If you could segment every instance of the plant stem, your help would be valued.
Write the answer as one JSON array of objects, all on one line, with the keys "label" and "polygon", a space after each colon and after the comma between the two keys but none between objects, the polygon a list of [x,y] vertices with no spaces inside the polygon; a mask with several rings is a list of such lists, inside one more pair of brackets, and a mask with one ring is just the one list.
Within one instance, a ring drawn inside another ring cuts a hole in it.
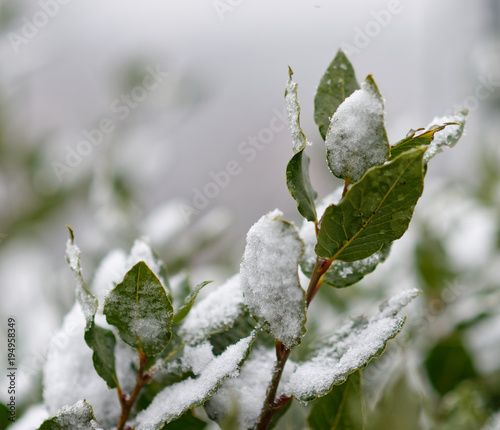
[{"label": "plant stem", "polygon": [[[262,412],[255,430],[266,430],[271,422],[274,414],[285,406],[289,402],[290,398],[279,399],[276,402],[276,395],[280,380],[286,363],[292,350],[286,348],[281,342],[276,341],[276,350],[277,360],[272,379],[268,388],[267,395]],[[321,284],[321,279],[332,263],[334,259],[322,259],[318,257],[316,261],[306,295],[306,306],[308,307],[318,290]]]},{"label": "plant stem", "polygon": [[145,373],[145,370],[148,357],[142,351],[139,354],[140,365],[136,380],[136,384],[132,393],[128,399],[124,396],[120,389],[118,391],[119,399],[122,407],[122,411],[118,421],[117,430],[123,430],[126,422],[130,414],[132,408],[141,390],[150,380],[151,376]]}]

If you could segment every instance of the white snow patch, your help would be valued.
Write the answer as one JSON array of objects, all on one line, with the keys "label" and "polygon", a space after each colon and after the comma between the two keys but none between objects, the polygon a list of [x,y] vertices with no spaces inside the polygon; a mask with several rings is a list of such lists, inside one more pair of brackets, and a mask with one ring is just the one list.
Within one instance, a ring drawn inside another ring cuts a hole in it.
[{"label": "white snow patch", "polygon": [[252,226],[247,235],[247,243],[240,268],[241,286],[246,303],[254,315],[269,324],[271,333],[289,349],[299,343],[301,337],[305,332],[305,295],[299,283],[297,267],[302,258],[304,250],[304,245],[295,227],[281,218],[282,214],[279,210],[275,210],[260,218],[257,223]]},{"label": "white snow patch", "polygon": [[443,146],[453,147],[464,133],[465,121],[467,117],[467,112],[461,111],[452,115],[441,117],[435,117],[426,129],[429,129],[437,125],[442,125],[446,123],[457,123],[460,125],[449,125],[434,134],[434,137],[424,156],[424,162],[426,163],[438,153],[442,151]]},{"label": "white snow patch", "polygon": [[382,164],[387,160],[390,148],[385,130],[385,116],[383,100],[371,78],[367,78],[361,85],[361,88],[355,91],[343,101],[334,114],[325,139],[329,167],[334,175],[343,179],[349,179],[351,183],[358,181],[370,167]]}]

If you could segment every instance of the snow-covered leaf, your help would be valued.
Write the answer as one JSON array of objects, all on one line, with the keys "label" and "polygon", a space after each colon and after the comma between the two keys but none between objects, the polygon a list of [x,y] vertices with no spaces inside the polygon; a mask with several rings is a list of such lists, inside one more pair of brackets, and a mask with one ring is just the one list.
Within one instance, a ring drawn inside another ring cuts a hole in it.
[{"label": "snow-covered leaf", "polygon": [[141,261],[134,266],[125,276],[122,282],[111,291],[106,298],[104,308],[104,313],[109,324],[114,325],[118,329],[120,336],[124,342],[150,356],[157,354],[162,351],[169,341],[171,337],[170,327],[173,319],[173,309],[164,288],[156,276],[146,264]]},{"label": "snow-covered leaf", "polygon": [[340,49],[333,60],[328,67],[319,84],[314,101],[315,110],[314,115],[314,119],[319,129],[321,136],[325,139],[333,115],[341,103],[356,90],[360,88],[356,79],[354,70],[349,60]]},{"label": "snow-covered leaf", "polygon": [[300,106],[297,97],[297,83],[293,82],[292,79],[293,72],[291,68],[289,68],[289,80],[288,80],[285,92],[285,99],[289,122],[290,124],[293,142],[293,152],[296,153],[301,151],[307,146],[307,139],[300,126]]},{"label": "snow-covered leaf", "polygon": [[368,76],[362,84],[360,89],[353,92],[338,108],[331,120],[330,127],[326,135],[325,143],[327,151],[327,158],[330,169],[334,175],[351,183],[356,182],[372,167],[382,164],[388,159],[390,148],[385,129],[385,116],[383,99],[372,77]]},{"label": "snow-covered leaf", "polygon": [[362,180],[353,185],[338,205],[332,205],[327,208],[321,220],[321,225],[315,250],[318,256],[335,260],[351,262],[364,259],[378,251],[385,245],[401,237],[407,229],[417,202],[422,192],[424,177],[423,158],[426,148],[422,147],[405,152],[392,161],[384,165],[375,167],[369,170]]},{"label": "snow-covered leaf", "polygon": [[66,257],[68,264],[74,275],[76,282],[76,297],[85,315],[87,327],[88,328],[92,325],[94,317],[98,307],[98,302],[96,298],[87,287],[84,281],[82,274],[80,262],[80,250],[74,242],[74,234],[72,229],[68,227],[70,235],[66,245]]},{"label": "snow-covered leaf", "polygon": [[307,419],[309,426],[311,430],[332,430],[355,429],[364,429],[364,406],[361,379],[361,371],[356,371],[350,375],[344,383],[338,386],[335,386],[329,394],[319,399],[315,402]]},{"label": "snow-covered leaf", "polygon": [[91,406],[83,400],[78,402],[74,405],[65,407],[58,411],[54,417],[44,421],[38,430],[94,430],[98,428],[94,420],[93,411]]},{"label": "snow-covered leaf", "polygon": [[187,410],[205,403],[216,391],[223,380],[228,377],[237,375],[240,367],[247,357],[257,332],[253,332],[252,335],[227,348],[224,352],[209,362],[196,378],[189,378],[169,386],[158,393],[149,406],[138,414],[135,421],[135,430],[159,430],[166,424],[178,418]]},{"label": "snow-covered leaf", "polygon": [[348,320],[331,335],[317,346],[306,361],[296,365],[292,374],[284,383],[282,394],[293,396],[302,401],[309,401],[315,398],[324,396],[331,390],[333,386],[341,383],[353,372],[364,367],[372,358],[380,356],[386,346],[387,341],[396,336],[402,328],[405,318],[398,316],[398,312],[420,293],[415,289],[402,292],[381,305],[379,313],[369,318],[363,317]]},{"label": "snow-covered leaf", "polygon": [[179,324],[189,313],[195,301],[198,294],[202,288],[213,281],[206,281],[197,285],[189,294],[185,299],[183,304],[180,308],[175,314],[173,320],[173,324]]},{"label": "snow-covered leaf", "polygon": [[430,128],[444,124],[450,124],[445,128],[435,133],[433,141],[429,146],[424,158],[424,162],[426,163],[438,153],[442,151],[443,146],[453,147],[456,144],[463,134],[465,128],[465,124],[468,113],[467,109],[451,115],[434,119],[428,128]]},{"label": "snow-covered leaf", "polygon": [[314,202],[317,196],[311,185],[309,175],[309,170],[310,158],[303,152],[307,145],[307,141],[299,123],[300,107],[297,97],[297,84],[292,81],[292,76],[293,72],[289,68],[289,80],[286,87],[285,96],[286,103],[292,134],[294,155],[288,164],[286,170],[287,186],[292,196],[297,202],[297,207],[300,214],[310,221],[315,221],[317,220]]},{"label": "snow-covered leaf", "polygon": [[278,209],[261,217],[259,221],[252,226],[247,235],[247,242],[240,268],[241,286],[246,302],[251,312],[260,322],[268,324],[271,334],[289,349],[300,343],[301,338],[305,333],[305,295],[300,285],[297,270],[304,251],[304,245],[295,227],[281,218],[282,214]]},{"label": "snow-covered leaf", "polygon": [[228,280],[221,286],[217,289],[211,292],[200,301],[197,301],[187,316],[183,321],[179,331],[180,336],[188,343],[195,343],[203,340],[216,333],[220,333],[231,327],[234,323],[244,312],[243,296],[240,287],[240,280],[239,275],[235,275]]}]

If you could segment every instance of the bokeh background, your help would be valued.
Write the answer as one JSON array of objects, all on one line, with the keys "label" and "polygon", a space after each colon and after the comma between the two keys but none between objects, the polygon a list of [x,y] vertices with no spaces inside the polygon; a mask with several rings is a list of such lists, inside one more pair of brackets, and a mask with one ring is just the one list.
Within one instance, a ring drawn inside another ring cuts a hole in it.
[{"label": "bokeh background", "polygon": [[[14,316],[17,323],[17,353],[22,376],[19,380],[18,412],[26,418],[41,401],[41,370],[47,343],[72,305],[75,290],[63,257],[69,224],[83,253],[84,274],[90,280],[104,255],[118,246],[128,251],[136,237],[147,236],[173,274],[188,269],[194,284],[209,278],[221,283],[238,269],[248,228],[264,213],[279,207],[288,219],[301,223],[285,184],[285,166],[292,154],[289,129],[283,125],[284,91],[289,65],[293,68],[302,109],[301,124],[311,142],[311,179],[321,198],[339,185],[327,169],[321,138],[312,119],[315,86],[340,46],[347,52],[360,80],[372,73],[386,101],[388,136],[393,144],[410,130],[426,126],[435,118],[467,107],[470,111],[466,134],[457,146],[433,160],[426,179],[426,189],[408,234],[393,249],[391,258],[370,277],[347,291],[323,291],[325,306],[318,304],[315,313],[335,317],[360,310],[368,312],[382,299],[401,288],[416,286],[425,292],[410,312],[404,340],[388,348],[387,356],[366,370],[366,387],[370,407],[382,401],[386,428],[480,428],[500,406],[500,236],[499,232],[500,172],[500,2],[496,0],[400,0],[327,1],[323,0],[204,0],[180,1],[84,0],[1,0],[0,15],[0,307],[3,318]],[[146,76],[153,75],[157,84],[153,90],[141,87]],[[91,133],[97,145],[79,144]],[[5,320],[0,330],[1,343],[6,345]],[[104,122],[110,133],[95,133]]]}]

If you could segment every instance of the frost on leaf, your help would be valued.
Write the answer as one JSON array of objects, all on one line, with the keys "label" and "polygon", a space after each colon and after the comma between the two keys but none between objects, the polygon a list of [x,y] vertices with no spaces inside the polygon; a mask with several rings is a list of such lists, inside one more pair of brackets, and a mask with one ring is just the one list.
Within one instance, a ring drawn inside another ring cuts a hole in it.
[{"label": "frost on leaf", "polygon": [[387,341],[395,337],[400,332],[406,318],[398,316],[398,312],[420,293],[415,289],[400,293],[381,305],[378,314],[369,318],[363,317],[348,320],[344,323],[330,336],[318,345],[307,361],[297,364],[291,376],[286,380],[281,394],[293,396],[302,401],[308,401],[325,395],[331,390],[333,386],[342,383],[352,372],[363,367],[373,358],[380,356],[386,346]]},{"label": "frost on leaf", "polygon": [[124,342],[150,356],[157,354],[162,351],[169,341],[171,336],[170,328],[173,317],[173,308],[160,281],[144,262],[139,262],[126,274],[122,282],[111,291],[106,298],[104,308],[104,313],[109,324],[114,325],[118,329],[120,336]]},{"label": "frost on leaf", "polygon": [[196,378],[189,378],[165,388],[156,395],[151,404],[137,415],[135,425],[135,430],[161,430],[165,424],[178,418],[187,410],[205,403],[215,392],[225,378],[237,375],[241,365],[248,355],[252,343],[256,335],[255,331],[248,337],[229,347],[221,354],[208,363]]},{"label": "frost on leaf", "polygon": [[434,138],[428,148],[424,157],[424,162],[426,163],[437,154],[442,151],[443,146],[453,147],[456,144],[463,134],[465,126],[465,122],[468,114],[468,110],[463,110],[452,115],[434,119],[428,128],[430,129],[436,126],[439,126],[443,124],[449,124],[448,126],[434,134]]},{"label": "frost on leaf", "polygon": [[297,268],[304,251],[304,246],[295,227],[281,218],[282,214],[278,209],[260,218],[258,222],[252,226],[247,235],[247,242],[240,268],[241,287],[245,300],[252,314],[262,322],[268,323],[271,334],[289,349],[300,343],[300,339],[305,332],[306,315],[305,310],[305,295],[299,283]]},{"label": "frost on leaf", "polygon": [[330,169],[334,175],[351,183],[358,181],[369,168],[382,164],[388,159],[390,148],[385,129],[385,116],[383,100],[373,79],[369,76],[362,84],[360,89],[353,92],[338,108],[332,118],[325,140],[328,162]]},{"label": "frost on leaf", "polygon": [[179,333],[184,340],[189,343],[195,343],[203,340],[216,333],[220,333],[231,327],[234,323],[244,312],[243,296],[240,287],[240,282],[239,275],[235,275],[228,280],[221,286],[196,303],[182,323]]},{"label": "frost on leaf", "polygon": [[300,106],[297,97],[297,83],[293,82],[292,79],[293,71],[289,67],[289,79],[286,86],[285,95],[286,106],[293,140],[293,151],[296,153],[302,150],[306,147],[307,143],[306,137],[303,132],[300,126]]},{"label": "frost on leaf", "polygon": [[74,237],[72,229],[68,227],[70,234],[70,239],[68,239],[66,246],[66,257],[68,264],[74,275],[77,284],[76,291],[76,297],[82,308],[86,319],[87,329],[92,325],[94,316],[97,310],[98,302],[96,298],[87,287],[83,279],[80,262],[80,250],[74,242]]},{"label": "frost on leaf", "polygon": [[47,420],[39,427],[39,430],[59,430],[63,429],[80,430],[94,430],[98,428],[94,419],[92,407],[84,400],[78,402],[71,406],[67,406],[58,411],[54,417]]}]

